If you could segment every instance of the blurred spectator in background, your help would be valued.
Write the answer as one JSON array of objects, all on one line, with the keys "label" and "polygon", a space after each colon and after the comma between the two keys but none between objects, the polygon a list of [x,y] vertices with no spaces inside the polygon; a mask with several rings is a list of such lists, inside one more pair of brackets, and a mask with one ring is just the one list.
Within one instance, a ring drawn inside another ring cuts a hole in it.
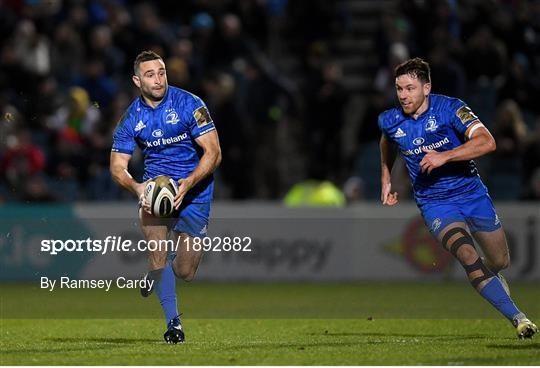
[{"label": "blurred spectator in background", "polygon": [[343,192],[345,196],[347,204],[351,204],[360,202],[364,200],[364,181],[359,177],[353,176],[346,180],[343,188]]},{"label": "blurred spectator in background", "polygon": [[466,84],[465,72],[461,66],[453,60],[447,49],[441,45],[436,45],[429,53],[428,60],[430,64],[432,73],[432,79],[433,93],[441,94],[451,96],[456,96],[460,98],[465,98]]},{"label": "blurred spectator in background", "polygon": [[327,61],[322,65],[319,76],[312,86],[307,90],[308,118],[309,124],[306,131],[309,142],[309,177],[316,179],[328,179],[336,183],[342,180],[343,158],[341,154],[342,145],[340,133],[344,125],[344,110],[347,103],[348,95],[341,84],[342,71],[339,65],[333,61]]},{"label": "blurred spectator in background", "polygon": [[81,141],[83,136],[89,136],[93,131],[96,124],[100,119],[101,115],[99,108],[91,103],[88,93],[84,88],[78,87],[72,87],[69,91],[69,98],[67,102],[59,107],[47,121],[47,126],[51,129],[61,133],[69,129],[71,135],[77,136]]},{"label": "blurred spectator in background", "polygon": [[525,199],[540,199],[535,193],[537,193],[538,177],[538,172],[540,168],[540,119],[536,119],[536,125],[527,136],[525,141],[525,145],[521,159],[521,164],[523,168],[523,182],[525,190]]},{"label": "blurred spectator in background", "polygon": [[51,192],[48,187],[47,182],[43,175],[35,175],[28,177],[21,187],[22,191],[21,200],[27,203],[34,202],[48,202],[57,201],[60,197],[55,197]]},{"label": "blurred spectator in background", "polygon": [[410,57],[409,51],[406,45],[401,42],[396,42],[391,44],[390,45],[388,51],[388,58],[386,62],[380,66],[375,75],[374,83],[375,93],[382,95],[384,98],[382,105],[376,107],[377,109],[392,106],[396,100],[394,71],[395,67],[406,60]]},{"label": "blurred spectator in background", "polygon": [[50,51],[50,45],[48,39],[42,35],[37,31],[33,22],[29,20],[22,20],[17,26],[14,37],[15,54],[17,58],[22,64],[24,71],[39,76],[43,76],[48,74],[51,68]]},{"label": "blurred spectator in background", "polygon": [[227,184],[230,197],[234,199],[245,199],[253,196],[253,176],[244,174],[248,172],[253,172],[253,127],[248,126],[245,116],[241,113],[235,101],[236,91],[236,82],[230,74],[224,73],[216,73],[207,76],[202,83],[204,99],[208,105],[217,129],[220,133],[220,143],[223,154],[221,174]]},{"label": "blurred spectator in background", "polygon": [[[453,0],[403,1],[244,0],[163,2],[102,0],[94,1],[0,2],[0,160],[3,166],[0,194],[1,200],[113,200],[125,197],[111,181],[107,170],[111,134],[128,102],[138,93],[124,76],[132,71],[131,61],[142,49],[152,49],[165,57],[170,82],[205,97],[209,104],[223,141],[223,163],[216,175],[217,198],[252,199],[279,199],[296,183],[309,179],[331,182],[336,187],[356,188],[348,178],[357,176],[362,183],[362,197],[351,188],[351,198],[379,199],[377,114],[395,104],[393,66],[410,57],[422,56],[432,64],[435,92],[465,98],[495,134],[499,149],[484,174],[496,196],[533,198],[531,182],[540,164],[540,128],[535,127],[540,111],[540,1],[457,1]],[[15,192],[10,191],[20,175],[32,176],[32,184]],[[140,156],[134,154],[130,172],[139,173]],[[35,173],[26,172],[35,166],[42,167]]]},{"label": "blurred spectator in background", "polygon": [[[200,81],[200,79],[204,73],[210,66],[212,62],[211,58],[212,56],[212,47],[215,25],[214,19],[207,13],[202,12],[195,15],[191,21],[192,43],[190,53],[193,61],[192,68],[194,77],[196,81]],[[183,45],[185,51],[187,45]]]},{"label": "blurred spectator in background", "polygon": [[27,182],[32,180],[32,177],[37,176],[43,172],[45,167],[45,156],[42,150],[36,145],[32,143],[29,131],[25,130],[21,130],[16,133],[6,137],[6,144],[7,148],[3,153],[0,163],[2,175],[12,193],[21,200],[25,195],[25,189],[27,186]]},{"label": "blurred spectator in background", "polygon": [[540,96],[540,80],[536,74],[531,70],[531,66],[529,61],[525,55],[518,53],[514,55],[506,72],[504,84],[499,91],[498,100],[512,99],[515,100],[521,108],[527,109],[536,113],[540,113],[540,107],[538,103]]},{"label": "blurred spectator in background", "polygon": [[527,129],[520,109],[516,102],[512,100],[506,100],[501,103],[496,112],[495,119],[491,128],[494,137],[497,143],[497,148],[494,154],[495,158],[508,158],[517,159],[524,150],[527,136]]},{"label": "blurred spectator in background", "polygon": [[[102,118],[94,123],[92,129],[85,133],[85,140],[87,148],[91,155],[88,164],[87,173],[88,179],[84,181],[83,185],[86,192],[86,198],[93,200],[110,200],[127,197],[129,196],[111,181],[109,168],[110,156],[110,149],[112,142],[112,135],[117,124],[121,119],[131,100],[130,96],[124,92],[116,95],[111,102],[107,109],[103,109]],[[142,157],[140,152],[133,155],[131,160],[134,167],[130,171],[135,175],[142,176]],[[90,105],[89,109],[93,110],[94,106]]]},{"label": "blurred spectator in background", "polygon": [[87,58],[101,59],[105,66],[105,71],[108,76],[121,73],[125,64],[125,58],[123,53],[121,50],[114,46],[112,38],[112,32],[109,26],[105,25],[98,25],[91,30],[91,31]]},{"label": "blurred spectator in background", "polygon": [[99,56],[98,58],[87,59],[84,65],[83,73],[80,77],[76,79],[74,84],[83,88],[88,92],[90,99],[96,103],[98,107],[107,107],[109,102],[117,91],[117,87],[115,81],[106,74],[105,63]]},{"label": "blurred spectator in background", "polygon": [[51,54],[51,60],[52,74],[63,88],[67,88],[80,73],[85,50],[80,36],[75,30],[72,25],[67,22],[63,22],[56,28],[53,38]]},{"label": "blurred spectator in background", "polygon": [[540,168],[536,168],[527,184],[526,190],[525,194],[524,199],[531,200],[540,200]]},{"label": "blurred spectator in background", "polygon": [[522,195],[523,189],[522,167],[520,159],[524,151],[526,145],[527,129],[519,106],[512,100],[504,100],[499,106],[496,111],[494,121],[490,129],[497,143],[497,150],[490,156],[491,166],[489,170],[488,183],[490,191],[495,198],[504,199],[517,199]]},{"label": "blurred spectator in background", "polygon": [[464,64],[468,79],[472,82],[486,79],[492,82],[499,82],[504,74],[506,66],[506,48],[499,39],[495,38],[490,28],[485,25],[481,25],[472,35],[468,41],[465,51],[465,56]]},{"label": "blurred spectator in background", "polygon": [[251,41],[248,36],[242,33],[242,25],[239,17],[233,14],[225,14],[220,20],[219,29],[211,49],[211,54],[210,59],[214,68],[228,68],[232,66],[241,59],[245,59],[254,54],[255,45]]}]

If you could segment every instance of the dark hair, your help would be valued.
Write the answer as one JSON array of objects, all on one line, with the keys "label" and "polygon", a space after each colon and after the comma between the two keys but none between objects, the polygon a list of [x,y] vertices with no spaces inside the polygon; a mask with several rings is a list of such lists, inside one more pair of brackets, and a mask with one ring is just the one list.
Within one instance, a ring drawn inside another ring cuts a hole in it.
[{"label": "dark hair", "polygon": [[144,62],[158,59],[162,60],[162,57],[153,51],[147,50],[138,54],[134,62],[134,73],[137,74],[139,67],[140,64]]},{"label": "dark hair", "polygon": [[410,59],[400,64],[395,68],[394,72],[395,78],[396,78],[402,75],[409,75],[413,77],[417,78],[423,83],[431,83],[430,70],[429,64],[422,59],[417,57],[418,58]]}]

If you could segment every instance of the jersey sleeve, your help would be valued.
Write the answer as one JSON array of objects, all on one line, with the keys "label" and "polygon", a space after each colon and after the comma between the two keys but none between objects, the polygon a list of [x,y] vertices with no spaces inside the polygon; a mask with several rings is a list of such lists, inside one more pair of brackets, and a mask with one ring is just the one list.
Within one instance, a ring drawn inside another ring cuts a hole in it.
[{"label": "jersey sleeve", "polygon": [[134,131],[132,127],[129,114],[125,114],[121,119],[116,128],[113,134],[113,141],[111,151],[114,152],[118,152],[128,154],[132,154],[135,148],[136,144],[134,135]]},{"label": "jersey sleeve", "polygon": [[379,128],[384,136],[388,139],[390,140],[390,138],[385,127],[384,120],[385,122],[385,115],[384,113],[380,113],[378,117],[378,124]]},{"label": "jersey sleeve", "polygon": [[450,105],[451,123],[454,129],[456,129],[460,134],[464,135],[468,128],[473,124],[479,121],[479,119],[470,108],[462,100],[457,100]]},{"label": "jersey sleeve", "polygon": [[195,139],[213,130],[215,130],[215,126],[208,110],[204,102],[199,98],[194,96],[193,101],[190,105],[191,106],[187,114],[189,114],[188,120],[189,122],[189,129],[191,136]]}]

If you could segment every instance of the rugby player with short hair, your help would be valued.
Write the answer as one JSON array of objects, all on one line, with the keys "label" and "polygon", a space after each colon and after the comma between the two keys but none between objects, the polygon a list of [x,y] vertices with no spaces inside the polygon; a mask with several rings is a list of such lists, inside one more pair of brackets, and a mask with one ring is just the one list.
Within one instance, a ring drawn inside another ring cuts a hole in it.
[{"label": "rugby player with short hair", "polygon": [[[164,335],[166,342],[171,343],[184,342],[184,336],[176,301],[176,276],[190,282],[195,276],[202,254],[187,245],[192,238],[206,235],[214,184],[212,173],[221,162],[221,152],[217,132],[206,106],[200,98],[184,90],[168,85],[165,64],[159,55],[151,51],[143,51],[135,58],[132,81],[140,90],[141,95],[130,105],[118,125],[114,133],[110,163],[110,169],[113,179],[124,188],[135,194],[140,201],[139,217],[145,240],[166,240],[170,230],[175,238],[175,244],[181,244],[172,256],[168,258],[168,248],[149,252],[149,271],[145,278],[153,281],[154,288],[140,290],[145,298],[155,289],[165,315],[167,330]],[[151,213],[149,205],[143,198],[146,181],[159,175],[166,175],[178,182],[178,192],[173,203],[179,214],[170,225],[157,221]],[[136,182],[128,172],[128,164],[136,146],[141,149],[144,159],[144,175],[142,183]]]},{"label": "rugby player with short hair", "polygon": [[[401,107],[388,110],[379,115],[378,124],[383,133],[380,141],[381,163],[381,200],[384,205],[392,206],[398,204],[398,194],[391,189],[391,172],[398,149],[404,157],[412,184],[415,200],[428,227],[445,249],[451,252],[464,268],[473,287],[514,325],[519,338],[530,338],[539,330],[515,305],[509,294],[508,287],[499,272],[508,267],[510,260],[505,234],[494,208],[486,187],[481,181],[473,159],[494,151],[496,147],[495,140],[479,119],[462,100],[441,95],[431,94],[430,65],[418,57],[397,65],[395,72],[395,86]],[[475,239],[485,254],[485,261],[480,256],[474,244]]]}]

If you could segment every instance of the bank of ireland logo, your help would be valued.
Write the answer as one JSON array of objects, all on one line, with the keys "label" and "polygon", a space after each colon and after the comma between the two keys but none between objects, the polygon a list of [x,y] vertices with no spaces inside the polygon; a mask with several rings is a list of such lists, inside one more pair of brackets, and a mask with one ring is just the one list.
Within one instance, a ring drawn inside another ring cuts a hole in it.
[{"label": "bank of ireland logo", "polygon": [[413,144],[418,146],[424,143],[425,142],[424,138],[420,137],[418,137],[413,140]]},{"label": "bank of ireland logo", "polygon": [[156,138],[159,138],[163,136],[163,131],[161,129],[157,129],[152,132],[152,136]]},{"label": "bank of ireland logo", "polygon": [[438,127],[437,121],[436,120],[434,116],[429,116],[428,120],[427,121],[425,129],[429,132],[435,132]]},{"label": "bank of ireland logo", "polygon": [[168,124],[177,124],[179,120],[177,112],[173,109],[167,114],[165,121],[166,120],[167,125]]}]

